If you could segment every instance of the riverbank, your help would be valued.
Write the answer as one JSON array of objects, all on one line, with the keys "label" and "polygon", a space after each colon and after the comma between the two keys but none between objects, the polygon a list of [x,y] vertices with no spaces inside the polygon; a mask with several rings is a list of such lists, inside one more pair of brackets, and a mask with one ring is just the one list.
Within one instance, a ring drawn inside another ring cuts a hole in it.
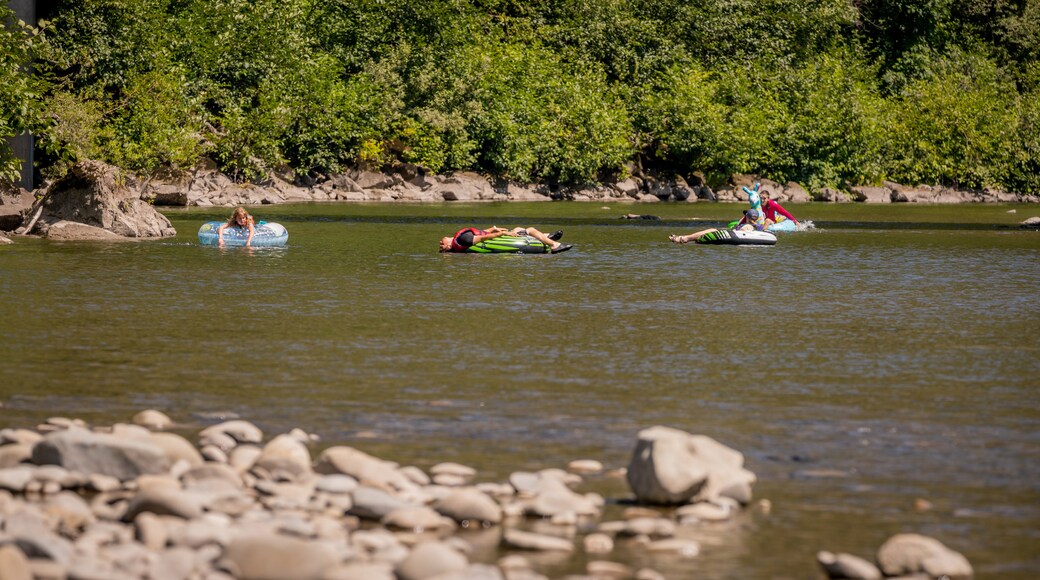
[{"label": "riverbank", "polygon": [[[534,580],[547,578],[537,570],[539,556],[584,557],[586,577],[664,580],[666,576],[651,567],[635,568],[611,558],[616,546],[643,552],[648,560],[696,559],[705,547],[695,539],[697,530],[741,518],[770,516],[769,500],[751,501],[755,475],[743,468],[744,455],[710,438],[658,426],[640,431],[628,467],[608,470],[594,459],[576,459],[565,467],[513,472],[505,482],[478,482],[476,468],[451,462],[435,463],[427,470],[388,461],[343,444],[326,447],[312,460],[311,450],[321,438],[298,428],[269,438],[255,424],[236,418],[212,424],[191,435],[198,445],[176,431],[186,431],[159,410],[137,412],[130,423],[93,427],[78,419],[54,417],[32,429],[6,427],[0,433],[0,512],[7,541],[0,550],[0,577],[180,578],[425,580],[429,579]],[[964,557],[931,538],[903,533],[888,540],[877,552],[877,565],[850,554],[819,553],[819,565],[833,578],[876,578],[920,573],[966,579],[974,573]],[[617,499],[580,491],[586,477],[625,478],[632,494]],[[603,519],[606,503],[626,504],[618,519]]]},{"label": "riverbank", "polygon": [[781,184],[754,176],[734,175],[728,184],[715,190],[703,182],[691,184],[679,177],[666,181],[636,175],[618,183],[552,191],[544,186],[525,186],[507,182],[493,182],[478,174],[431,175],[419,166],[402,165],[386,172],[358,170],[320,180],[289,180],[289,176],[275,176],[263,183],[236,183],[212,168],[144,176],[129,174],[118,168],[98,162],[84,162],[72,167],[65,176],[39,192],[9,191],[0,195],[0,231],[43,236],[61,240],[94,240],[159,238],[175,235],[170,222],[154,208],[191,208],[251,206],[317,202],[378,203],[522,202],[560,201],[615,203],[638,203],[745,202],[742,187],[760,184],[760,190],[781,203],[839,203],[888,204],[1035,203],[1039,198],[1004,192],[963,190],[928,186],[907,187],[893,182],[876,187],[853,187],[847,192],[825,189],[811,195],[797,183]]}]

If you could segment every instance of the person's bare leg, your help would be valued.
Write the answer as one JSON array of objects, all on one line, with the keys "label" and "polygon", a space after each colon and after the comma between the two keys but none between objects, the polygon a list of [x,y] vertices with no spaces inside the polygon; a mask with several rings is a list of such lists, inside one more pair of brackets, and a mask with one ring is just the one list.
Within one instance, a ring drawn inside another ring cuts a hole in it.
[{"label": "person's bare leg", "polygon": [[560,243],[550,239],[547,235],[532,227],[527,227],[526,230],[528,236],[532,237],[545,244],[551,248],[554,249],[560,246]]},{"label": "person's bare leg", "polygon": [[673,235],[669,236],[669,240],[678,244],[684,244],[694,240],[707,233],[718,230],[716,228],[710,228],[685,235]]}]

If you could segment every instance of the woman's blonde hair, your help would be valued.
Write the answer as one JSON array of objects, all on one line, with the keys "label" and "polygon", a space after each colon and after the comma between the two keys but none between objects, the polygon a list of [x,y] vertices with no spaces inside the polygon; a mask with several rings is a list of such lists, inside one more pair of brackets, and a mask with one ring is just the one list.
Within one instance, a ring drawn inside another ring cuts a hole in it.
[{"label": "woman's blonde hair", "polygon": [[245,224],[253,221],[252,217],[244,208],[240,206],[233,211],[232,215],[227,222],[229,226],[233,225],[237,225],[238,217],[245,217]]}]

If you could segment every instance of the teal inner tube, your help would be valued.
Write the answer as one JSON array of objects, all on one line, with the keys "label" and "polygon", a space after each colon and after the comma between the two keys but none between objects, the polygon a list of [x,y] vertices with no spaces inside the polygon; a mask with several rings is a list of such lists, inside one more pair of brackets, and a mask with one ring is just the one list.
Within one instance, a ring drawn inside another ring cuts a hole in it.
[{"label": "teal inner tube", "polygon": [[[280,224],[273,222],[260,222],[254,228],[254,235],[250,243],[250,247],[278,247],[283,246],[287,243],[288,235],[287,230]],[[210,246],[220,245],[217,235],[218,228],[227,222],[211,221],[202,225],[198,233],[199,244]],[[245,246],[248,236],[248,229],[237,226],[229,226],[223,233],[222,237],[225,246],[230,247]]]},{"label": "teal inner tube", "polygon": [[[766,227],[767,231],[774,232],[780,231],[781,232],[790,232],[797,231],[797,225],[794,221],[785,219],[779,222],[773,223]],[[728,228],[732,229],[737,227],[739,220],[734,220],[727,225]]]}]

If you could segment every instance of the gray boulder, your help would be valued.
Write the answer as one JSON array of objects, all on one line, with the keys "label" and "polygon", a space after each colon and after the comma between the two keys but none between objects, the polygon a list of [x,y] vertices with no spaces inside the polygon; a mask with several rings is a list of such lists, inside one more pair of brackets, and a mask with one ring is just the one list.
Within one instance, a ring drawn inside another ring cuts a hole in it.
[{"label": "gray boulder", "polygon": [[973,576],[973,570],[969,562],[963,555],[948,548],[936,539],[916,534],[897,534],[885,542],[879,549],[876,560],[885,576],[897,576],[924,573],[933,578],[944,576],[951,578],[967,578]]},{"label": "gray boulder", "polygon": [[85,474],[99,474],[111,476],[123,481],[134,479],[142,475],[166,473],[170,466],[170,461],[163,449],[156,445],[144,441],[118,438],[112,435],[98,434],[80,429],[70,429],[49,434],[33,447],[32,462],[38,465],[59,465],[71,471],[78,471]]},{"label": "gray boulder", "polygon": [[112,166],[97,161],[84,161],[73,166],[66,176],[55,182],[48,188],[42,203],[42,213],[34,231],[43,234],[54,224],[63,221],[75,222],[101,228],[123,237],[138,238],[157,238],[173,236],[176,232],[168,219],[139,197],[133,177]]},{"label": "gray boulder", "polygon": [[725,446],[706,436],[694,435],[672,428],[658,426],[641,431],[627,471],[628,483],[639,501],[654,504],[681,504],[693,501],[708,501],[716,499],[726,492],[733,495],[744,495],[731,492],[734,489],[747,490],[747,496],[755,479],[754,474],[743,468],[743,455],[737,451]]}]

